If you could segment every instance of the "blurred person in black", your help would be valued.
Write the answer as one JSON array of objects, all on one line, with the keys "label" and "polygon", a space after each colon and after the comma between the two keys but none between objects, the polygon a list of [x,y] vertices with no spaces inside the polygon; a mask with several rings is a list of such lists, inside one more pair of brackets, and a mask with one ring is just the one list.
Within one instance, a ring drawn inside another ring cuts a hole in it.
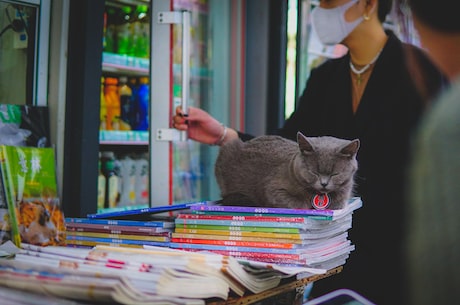
[{"label": "blurred person in black", "polygon": [[411,161],[408,172],[408,211],[405,223],[405,244],[407,252],[406,260],[408,289],[406,305],[460,304],[458,289],[460,285],[460,222],[458,218],[460,214],[460,85],[460,21],[457,1],[449,0],[432,1],[426,0],[398,0],[398,4],[409,5],[415,27],[418,33],[422,47],[426,49],[433,62],[444,72],[451,84],[433,101],[423,116],[415,137]]}]

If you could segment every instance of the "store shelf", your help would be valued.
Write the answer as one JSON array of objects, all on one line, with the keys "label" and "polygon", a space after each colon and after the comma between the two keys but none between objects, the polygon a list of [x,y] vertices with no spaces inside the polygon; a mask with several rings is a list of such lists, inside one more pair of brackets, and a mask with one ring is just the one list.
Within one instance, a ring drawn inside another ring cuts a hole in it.
[{"label": "store shelf", "polygon": [[101,130],[99,133],[99,138],[100,144],[113,145],[149,145],[149,135],[148,131],[111,131]]},{"label": "store shelf", "polygon": [[130,56],[104,52],[103,55],[103,60],[102,67],[104,72],[122,73],[126,75],[147,76],[149,75],[149,59],[141,58]]}]

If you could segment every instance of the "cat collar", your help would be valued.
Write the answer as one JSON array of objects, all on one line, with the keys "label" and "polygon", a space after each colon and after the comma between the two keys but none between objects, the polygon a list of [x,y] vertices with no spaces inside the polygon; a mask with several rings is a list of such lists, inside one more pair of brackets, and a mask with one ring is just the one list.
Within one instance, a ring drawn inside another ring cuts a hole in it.
[{"label": "cat collar", "polygon": [[317,194],[313,196],[312,201],[312,205],[315,209],[319,210],[323,210],[327,208],[328,207],[330,203],[330,199],[328,195],[326,194]]}]

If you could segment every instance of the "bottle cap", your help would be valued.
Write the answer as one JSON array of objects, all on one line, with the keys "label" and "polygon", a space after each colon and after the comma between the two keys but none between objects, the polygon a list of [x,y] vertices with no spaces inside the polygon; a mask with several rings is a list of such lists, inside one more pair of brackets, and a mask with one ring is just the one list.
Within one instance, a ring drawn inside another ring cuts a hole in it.
[{"label": "bottle cap", "polygon": [[149,78],[147,77],[140,77],[139,82],[142,84],[148,84],[149,80]]},{"label": "bottle cap", "polygon": [[124,6],[123,5],[122,10],[125,14],[128,14],[132,12],[132,8],[129,6]]},{"label": "bottle cap", "polygon": [[105,84],[108,85],[117,85],[118,83],[118,79],[116,78],[111,77],[107,77],[105,80]]}]

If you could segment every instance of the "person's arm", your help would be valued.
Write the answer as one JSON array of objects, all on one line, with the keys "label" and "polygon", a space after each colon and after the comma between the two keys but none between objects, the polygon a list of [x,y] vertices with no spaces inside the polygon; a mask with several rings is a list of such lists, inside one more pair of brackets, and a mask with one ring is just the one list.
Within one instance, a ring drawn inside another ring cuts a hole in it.
[{"label": "person's arm", "polygon": [[176,113],[173,118],[173,127],[179,130],[187,131],[189,138],[198,142],[211,145],[221,145],[227,142],[240,137],[245,141],[245,137],[251,137],[224,125],[214,118],[208,113],[200,108],[192,107],[188,107],[188,112],[187,116],[183,115],[182,109],[180,106],[176,108]]}]

